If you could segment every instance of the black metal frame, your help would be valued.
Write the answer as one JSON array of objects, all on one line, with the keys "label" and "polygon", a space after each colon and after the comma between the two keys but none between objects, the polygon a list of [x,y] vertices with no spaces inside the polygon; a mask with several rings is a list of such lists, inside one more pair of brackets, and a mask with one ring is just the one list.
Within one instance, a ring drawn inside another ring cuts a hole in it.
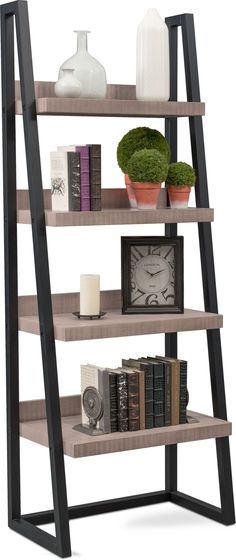
[{"label": "black metal frame", "polygon": [[133,314],[148,313],[152,314],[161,313],[183,313],[184,309],[184,284],[183,261],[183,236],[168,237],[168,245],[172,245],[174,249],[175,269],[175,300],[173,304],[163,305],[158,305],[144,304],[140,305],[131,303],[131,250],[132,246],[154,246],[167,245],[166,236],[136,236],[132,237],[121,237],[121,260],[122,282],[122,314]]},{"label": "black metal frame", "polygon": [[[3,130],[4,226],[5,263],[6,335],[7,430],[8,460],[8,520],[10,528],[61,557],[71,556],[69,519],[169,501],[227,525],[233,524],[235,520],[229,442],[227,437],[216,439],[221,505],[221,509],[181,493],[177,491],[177,445],[166,446],[166,490],[159,492],[122,498],[96,503],[68,507],[61,428],[57,369],[46,234],[34,86],[27,3],[21,0],[1,5],[2,98]],[[17,38],[26,153],[36,277],[45,391],[54,510],[28,514],[21,514],[20,480],[18,328],[16,184],[15,101],[14,68],[14,18]],[[177,27],[182,29],[188,101],[200,101],[198,74],[193,17],[190,13],[166,19],[170,31],[171,73],[171,100],[177,100]],[[219,330],[208,330],[207,335],[214,415],[226,420],[226,410],[222,358]],[[198,225],[205,306],[206,311],[217,312],[217,302],[211,229],[211,225],[206,222]],[[197,171],[196,206],[209,207],[202,121],[201,117],[189,117],[193,164]],[[166,119],[166,136],[170,142],[173,161],[177,156],[177,118]],[[165,336],[166,356],[177,356],[177,332]],[[55,521],[56,538],[35,525],[41,525]],[[166,236],[177,236],[177,224],[170,224],[165,227]]]}]

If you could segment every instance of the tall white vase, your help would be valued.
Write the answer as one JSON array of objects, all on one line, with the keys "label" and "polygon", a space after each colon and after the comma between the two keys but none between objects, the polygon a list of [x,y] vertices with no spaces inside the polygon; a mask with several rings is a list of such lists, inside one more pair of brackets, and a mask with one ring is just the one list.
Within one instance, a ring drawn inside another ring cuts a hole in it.
[{"label": "tall white vase", "polygon": [[158,13],[156,9],[149,9],[146,15],[139,25],[137,33],[136,68],[136,97],[138,100],[159,101],[168,101],[170,96],[169,59],[169,35],[167,26]]},{"label": "tall white vase", "polygon": [[74,32],[77,33],[77,52],[72,57],[65,61],[60,68],[59,73],[59,79],[62,78],[63,70],[70,68],[74,70],[74,77],[81,83],[81,88],[80,97],[91,98],[104,98],[106,95],[106,90],[107,86],[105,69],[97,60],[88,53],[87,46],[87,34],[90,32],[82,30]]}]

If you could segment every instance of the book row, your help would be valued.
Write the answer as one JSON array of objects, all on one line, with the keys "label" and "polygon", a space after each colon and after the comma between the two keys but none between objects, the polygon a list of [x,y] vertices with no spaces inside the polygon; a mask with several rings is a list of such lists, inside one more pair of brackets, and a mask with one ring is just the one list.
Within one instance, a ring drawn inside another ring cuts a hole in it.
[{"label": "book row", "polygon": [[101,144],[92,144],[81,146],[59,146],[56,151],[50,153],[51,185],[52,211],[97,211],[101,210]]},{"label": "book row", "polygon": [[122,366],[115,369],[103,368],[93,365],[81,365],[82,426],[91,426],[91,418],[95,426],[104,433],[142,430],[186,423],[187,389],[187,361],[157,356],[154,358],[150,357],[137,359],[122,359]]}]

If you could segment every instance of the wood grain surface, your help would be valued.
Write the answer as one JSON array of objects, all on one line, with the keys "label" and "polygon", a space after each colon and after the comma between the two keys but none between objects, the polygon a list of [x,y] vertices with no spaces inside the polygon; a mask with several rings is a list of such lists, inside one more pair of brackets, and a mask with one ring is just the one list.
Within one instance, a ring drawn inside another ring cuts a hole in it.
[{"label": "wood grain surface", "polygon": [[[201,116],[205,114],[205,104],[200,102],[166,102],[140,101],[136,100],[135,89],[135,85],[123,85],[109,84],[107,88],[107,95],[105,99],[65,98],[55,97],[54,88],[54,82],[35,82],[36,110],[38,115],[64,115],[81,116],[85,115],[96,116],[119,116],[136,117],[140,116],[147,117],[160,117],[171,116],[176,117]],[[20,97],[20,93],[19,82],[16,82],[15,92],[16,90],[16,114],[22,114],[22,105]]]},{"label": "wood grain surface", "polygon": [[[81,399],[80,395],[75,395],[61,398],[62,427],[63,437],[64,453],[69,456],[75,458],[135,449],[186,442],[205,439],[229,436],[232,430],[231,423],[194,412],[188,412],[189,415],[197,421],[195,423],[175,426],[166,426],[162,428],[155,428],[148,430],[140,430],[135,432],[115,433],[92,437],[74,430],[73,427],[81,422]],[[20,403],[20,433],[22,437],[48,447],[48,439],[47,426],[45,416],[45,401],[27,401]]]},{"label": "wood grain surface", "polygon": [[[54,319],[54,332],[56,340],[67,341],[86,340],[117,337],[161,333],[165,333],[220,328],[223,324],[223,316],[207,312],[186,309],[184,314],[144,314],[122,315],[121,310],[121,294],[119,290],[109,291],[101,292],[101,309],[108,312],[102,319],[92,320],[83,319],[79,320],[71,314],[74,311],[79,311],[79,293],[75,294],[58,294],[52,296]],[[37,312],[37,300],[36,296],[19,296],[19,330],[34,334],[39,334],[40,330]]]}]

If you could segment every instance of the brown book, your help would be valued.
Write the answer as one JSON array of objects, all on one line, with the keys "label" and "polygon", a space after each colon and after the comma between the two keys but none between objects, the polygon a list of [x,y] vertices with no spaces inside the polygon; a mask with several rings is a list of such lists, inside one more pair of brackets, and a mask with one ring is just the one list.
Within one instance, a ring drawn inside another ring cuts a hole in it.
[{"label": "brown book", "polygon": [[127,373],[127,382],[128,404],[128,427],[129,431],[135,431],[140,429],[139,401],[139,372],[130,368],[123,368],[122,366],[121,371]]},{"label": "brown book", "polygon": [[180,422],[180,363],[178,359],[173,358],[156,356],[156,358],[165,361],[169,362],[171,365],[171,425],[178,425]]},{"label": "brown book", "polygon": [[123,370],[127,372],[131,371],[136,372],[138,373],[139,379],[139,420],[140,424],[138,429],[143,430],[145,429],[145,372],[142,370],[138,370],[138,369],[127,366],[120,368]]}]

